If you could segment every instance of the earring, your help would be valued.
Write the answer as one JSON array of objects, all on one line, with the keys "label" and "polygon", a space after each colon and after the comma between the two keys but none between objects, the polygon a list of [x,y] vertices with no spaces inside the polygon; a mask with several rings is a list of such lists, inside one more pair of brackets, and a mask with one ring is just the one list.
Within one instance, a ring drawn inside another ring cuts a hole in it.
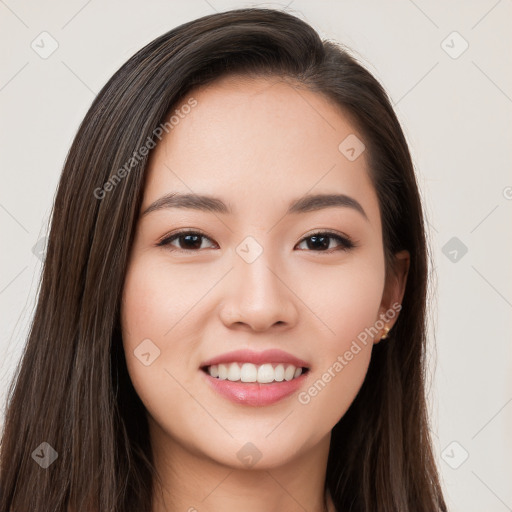
[{"label": "earring", "polygon": [[381,339],[385,339],[388,338],[388,334],[390,330],[390,328],[386,325],[384,328],[384,333],[382,337],[381,335]]}]

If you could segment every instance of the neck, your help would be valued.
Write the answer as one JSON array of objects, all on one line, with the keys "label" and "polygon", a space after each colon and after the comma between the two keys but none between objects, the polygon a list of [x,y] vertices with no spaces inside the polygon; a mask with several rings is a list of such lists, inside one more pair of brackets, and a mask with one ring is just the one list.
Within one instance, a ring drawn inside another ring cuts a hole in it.
[{"label": "neck", "polygon": [[330,434],[311,448],[298,451],[293,458],[279,466],[266,467],[262,464],[263,460],[252,468],[227,466],[200,453],[191,451],[174,440],[150,419],[150,435],[153,452],[153,459],[159,477],[155,484],[155,491],[152,512],[215,512],[219,510],[226,512],[258,512],[262,510],[269,512],[280,512],[284,510],[307,510],[311,512],[329,512],[334,511],[330,497],[324,490]]}]

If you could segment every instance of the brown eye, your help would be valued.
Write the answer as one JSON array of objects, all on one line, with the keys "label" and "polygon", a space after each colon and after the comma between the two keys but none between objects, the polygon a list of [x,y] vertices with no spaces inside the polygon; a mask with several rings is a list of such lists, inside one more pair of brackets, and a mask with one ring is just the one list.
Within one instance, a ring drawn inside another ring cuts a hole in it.
[{"label": "brown eye", "polygon": [[331,232],[318,232],[304,238],[299,244],[299,245],[305,242],[308,249],[317,252],[331,252],[332,247],[331,244],[331,240],[335,240],[338,244],[338,249],[334,246],[334,250],[344,250],[346,251],[351,249],[356,246],[350,239]]},{"label": "brown eye", "polygon": [[[161,246],[166,246],[173,250],[196,252],[197,251],[202,248],[202,244],[203,240],[212,240],[201,233],[192,231],[182,231],[165,238],[156,245]],[[175,240],[178,242],[177,246],[172,244]]]}]

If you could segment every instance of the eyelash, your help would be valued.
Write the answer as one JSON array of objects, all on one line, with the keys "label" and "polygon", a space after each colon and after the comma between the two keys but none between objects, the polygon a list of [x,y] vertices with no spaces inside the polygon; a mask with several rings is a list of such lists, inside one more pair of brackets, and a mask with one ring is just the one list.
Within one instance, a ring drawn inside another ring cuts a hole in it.
[{"label": "eyelash", "polygon": [[[299,244],[308,239],[317,236],[323,235],[337,240],[340,244],[337,248],[324,250],[309,250],[309,252],[331,253],[337,250],[348,251],[358,246],[353,240],[346,236],[343,236],[335,232],[329,231],[318,231],[308,235],[299,241]],[[209,237],[200,231],[182,230],[165,237],[155,245],[159,247],[166,247],[170,250],[185,253],[199,252],[202,249],[183,249],[171,246],[170,243],[182,236],[189,235],[198,235],[213,242]]]}]

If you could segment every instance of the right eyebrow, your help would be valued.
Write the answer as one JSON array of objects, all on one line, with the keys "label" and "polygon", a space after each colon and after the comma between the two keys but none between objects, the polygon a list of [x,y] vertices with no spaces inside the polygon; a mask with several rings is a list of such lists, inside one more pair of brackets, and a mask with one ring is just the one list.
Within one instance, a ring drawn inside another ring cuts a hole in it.
[{"label": "right eyebrow", "polygon": [[208,212],[212,212],[224,214],[232,214],[232,209],[223,201],[219,198],[207,195],[175,193],[170,193],[161,197],[151,204],[142,214],[142,217],[153,211],[169,208],[185,208]]}]

